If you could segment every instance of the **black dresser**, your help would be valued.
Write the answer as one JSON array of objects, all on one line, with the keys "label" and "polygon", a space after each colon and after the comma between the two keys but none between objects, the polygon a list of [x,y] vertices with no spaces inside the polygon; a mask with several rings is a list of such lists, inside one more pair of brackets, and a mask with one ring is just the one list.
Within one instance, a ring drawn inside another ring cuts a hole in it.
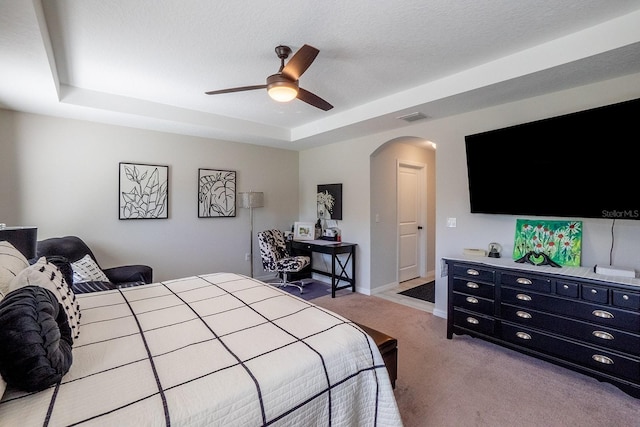
[{"label": "black dresser", "polygon": [[551,267],[524,266],[511,260],[483,261],[489,258],[481,258],[477,261],[462,259],[446,259],[448,274],[448,303],[447,338],[452,339],[454,334],[468,334],[565,367],[613,384],[634,397],[640,398],[640,287],[638,279],[614,278],[600,279],[594,274],[585,273],[586,268],[575,268],[576,276],[571,274],[571,268],[557,269],[561,274],[552,271]]}]

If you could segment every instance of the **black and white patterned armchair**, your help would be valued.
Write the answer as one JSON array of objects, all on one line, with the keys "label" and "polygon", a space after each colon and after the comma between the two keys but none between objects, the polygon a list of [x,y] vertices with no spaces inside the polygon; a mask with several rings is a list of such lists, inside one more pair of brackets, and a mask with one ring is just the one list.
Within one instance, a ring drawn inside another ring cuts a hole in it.
[{"label": "black and white patterned armchair", "polygon": [[284,234],[281,230],[275,229],[262,231],[258,233],[258,238],[261,257],[264,270],[271,272],[277,272],[281,276],[281,280],[273,284],[280,287],[285,286],[296,286],[302,294],[304,283],[300,281],[288,281],[288,274],[298,272],[310,265],[310,257],[306,256],[292,256],[287,251]]}]

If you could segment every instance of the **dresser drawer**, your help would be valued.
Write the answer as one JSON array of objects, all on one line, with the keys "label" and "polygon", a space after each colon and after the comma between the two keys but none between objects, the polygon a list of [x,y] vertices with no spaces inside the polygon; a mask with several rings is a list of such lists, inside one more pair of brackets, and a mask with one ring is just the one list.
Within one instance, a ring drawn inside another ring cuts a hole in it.
[{"label": "dresser drawer", "polygon": [[549,332],[566,336],[611,350],[621,351],[636,356],[640,356],[640,335],[633,334],[615,329],[550,314],[529,309],[513,306],[506,304],[501,304],[501,318],[507,321]]},{"label": "dresser drawer", "polygon": [[453,297],[453,302],[455,307],[463,308],[470,311],[490,316],[494,316],[494,301],[490,299],[487,299],[466,294],[454,292]]},{"label": "dresser drawer", "polygon": [[521,274],[501,273],[501,282],[503,285],[512,286],[534,291],[550,293],[551,291],[551,279],[542,277],[538,277],[525,274]]},{"label": "dresser drawer", "polygon": [[567,297],[578,298],[579,296],[579,292],[580,288],[578,284],[569,282],[558,281],[556,285],[556,293],[563,296]]},{"label": "dresser drawer", "polygon": [[638,311],[640,308],[640,294],[636,293],[632,293],[627,291],[613,289],[612,292],[612,304],[616,306]]},{"label": "dresser drawer", "polygon": [[484,334],[489,335],[494,335],[495,331],[495,321],[493,318],[456,308],[454,310],[454,325],[457,326]]},{"label": "dresser drawer", "polygon": [[471,280],[458,278],[453,278],[453,290],[455,291],[464,293],[484,298],[493,299],[495,298],[495,286],[492,284],[485,283],[478,281]]},{"label": "dresser drawer", "polygon": [[601,303],[605,304],[609,302],[608,297],[608,289],[604,287],[592,285],[582,284],[582,299],[593,302]]},{"label": "dresser drawer", "polygon": [[640,381],[640,360],[586,345],[556,336],[540,332],[518,325],[502,322],[502,329],[501,338],[506,341],[547,354],[559,357],[570,362],[621,378],[625,378],[636,382]]},{"label": "dresser drawer", "polygon": [[528,292],[524,290],[505,287],[501,289],[501,302],[512,305],[551,313],[573,318],[587,321],[592,323],[626,331],[633,333],[640,334],[640,313],[623,310],[614,307],[588,303],[580,300],[567,299],[549,295],[532,292]]},{"label": "dresser drawer", "polygon": [[453,276],[456,278],[464,278],[473,281],[478,281],[488,283],[494,283],[495,279],[495,270],[490,268],[485,268],[481,267],[462,264],[453,264]]}]

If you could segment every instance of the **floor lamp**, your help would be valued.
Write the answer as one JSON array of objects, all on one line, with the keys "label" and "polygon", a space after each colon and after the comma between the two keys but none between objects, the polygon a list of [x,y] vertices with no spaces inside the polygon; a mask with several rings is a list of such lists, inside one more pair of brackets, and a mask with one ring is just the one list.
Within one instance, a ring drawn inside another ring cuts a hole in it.
[{"label": "floor lamp", "polygon": [[250,253],[251,273],[251,277],[253,277],[253,208],[258,208],[264,206],[264,192],[251,192],[244,192],[238,193],[239,199],[238,206],[241,208],[248,208],[250,212],[250,221],[251,225],[250,230]]}]

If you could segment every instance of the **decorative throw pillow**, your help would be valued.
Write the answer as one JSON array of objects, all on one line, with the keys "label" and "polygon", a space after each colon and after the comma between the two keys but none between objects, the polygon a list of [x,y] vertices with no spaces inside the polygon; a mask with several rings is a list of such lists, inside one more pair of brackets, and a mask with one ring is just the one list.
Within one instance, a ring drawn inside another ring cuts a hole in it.
[{"label": "decorative throw pillow", "polygon": [[9,293],[0,303],[0,349],[0,374],[9,385],[24,391],[39,391],[59,382],[68,371],[72,363],[72,338],[66,315],[53,292],[45,288],[37,286],[25,286]]},{"label": "decorative throw pillow", "polygon": [[[56,265],[62,274],[67,284],[73,284],[73,271],[70,263],[66,257],[58,255],[47,255],[46,258],[49,263]],[[30,260],[29,262],[34,262]]]},{"label": "decorative throw pillow", "polygon": [[10,291],[27,286],[39,286],[49,289],[55,296],[64,309],[73,339],[79,338],[80,320],[81,315],[79,304],[73,291],[70,284],[67,283],[62,273],[55,264],[49,263],[45,257],[41,257],[36,263],[25,269],[16,276],[10,284]]},{"label": "decorative throw pillow", "polygon": [[87,254],[81,259],[71,264],[73,271],[73,279],[74,283],[94,281],[101,282],[109,282],[108,278],[91,257],[91,256]]},{"label": "decorative throw pillow", "polygon": [[8,241],[0,241],[0,293],[6,295],[9,291],[9,285],[16,275],[29,266],[28,262],[24,255],[18,250]]}]

